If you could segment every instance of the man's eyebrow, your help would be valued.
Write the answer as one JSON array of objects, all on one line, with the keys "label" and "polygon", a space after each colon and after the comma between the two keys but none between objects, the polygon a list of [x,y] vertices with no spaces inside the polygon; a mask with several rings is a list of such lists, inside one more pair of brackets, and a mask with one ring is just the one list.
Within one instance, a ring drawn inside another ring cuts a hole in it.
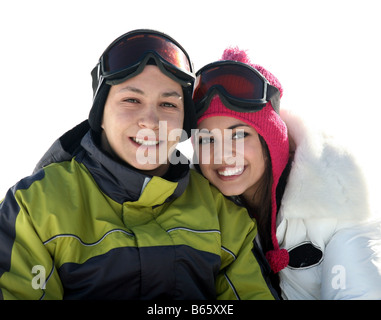
[{"label": "man's eyebrow", "polygon": [[133,91],[131,92],[137,93],[143,95],[145,94],[144,91],[143,91],[140,89],[135,87],[129,86],[127,86],[122,88],[118,91],[120,92],[129,91]]},{"label": "man's eyebrow", "polygon": [[[143,95],[145,95],[145,92],[142,90],[138,88],[131,86],[127,86],[120,89],[119,92],[129,91]],[[176,91],[169,91],[161,94],[161,96],[165,98],[169,97],[173,97],[182,98],[182,95]]]},{"label": "man's eyebrow", "polygon": [[176,91],[170,91],[162,93],[162,95],[160,96],[165,97],[176,97],[181,99],[182,97],[183,96]]}]

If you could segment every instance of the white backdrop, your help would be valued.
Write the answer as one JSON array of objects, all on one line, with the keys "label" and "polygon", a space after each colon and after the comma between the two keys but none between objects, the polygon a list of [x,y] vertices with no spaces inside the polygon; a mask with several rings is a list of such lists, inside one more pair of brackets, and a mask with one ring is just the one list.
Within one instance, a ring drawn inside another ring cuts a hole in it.
[{"label": "white backdrop", "polygon": [[[323,0],[317,1],[295,0],[247,0],[227,1],[203,0],[183,1],[169,0],[153,1],[100,0],[82,1],[17,0],[0,2],[1,64],[0,85],[1,91],[0,114],[0,198],[20,179],[31,173],[36,163],[56,138],[87,117],[91,104],[92,96],[90,72],[101,54],[111,41],[125,32],[138,28],[150,28],[164,31],[180,42],[189,53],[197,70],[205,64],[219,59],[225,47],[235,45],[248,50],[253,62],[262,65],[278,77],[284,88],[281,108],[294,110],[350,145],[358,154],[373,181],[377,183],[380,177],[379,159],[380,137],[380,88],[381,56],[380,35],[381,25],[379,0]],[[379,193],[375,185],[372,192]]]}]

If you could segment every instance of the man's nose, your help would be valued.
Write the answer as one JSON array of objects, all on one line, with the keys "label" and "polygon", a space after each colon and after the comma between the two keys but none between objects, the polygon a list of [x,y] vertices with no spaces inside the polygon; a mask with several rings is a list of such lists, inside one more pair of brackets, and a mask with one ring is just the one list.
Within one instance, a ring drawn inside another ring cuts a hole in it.
[{"label": "man's nose", "polygon": [[158,111],[155,105],[151,104],[142,108],[142,112],[138,121],[138,123],[139,127],[153,130],[157,130],[159,127],[159,116]]}]

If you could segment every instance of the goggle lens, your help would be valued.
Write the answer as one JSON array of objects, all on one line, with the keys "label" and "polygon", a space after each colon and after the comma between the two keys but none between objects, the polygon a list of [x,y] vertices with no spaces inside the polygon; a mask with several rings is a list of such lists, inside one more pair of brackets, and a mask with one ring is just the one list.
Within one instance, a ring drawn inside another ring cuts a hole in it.
[{"label": "goggle lens", "polygon": [[170,39],[158,34],[142,33],[125,36],[113,43],[103,55],[103,73],[106,77],[124,70],[136,64],[149,52],[153,52],[159,55],[163,60],[179,69],[190,73],[192,71],[189,59],[185,52]]},{"label": "goggle lens", "polygon": [[250,100],[256,101],[265,99],[265,80],[255,72],[247,67],[239,64],[224,64],[220,65],[212,66],[210,68],[202,69],[197,73],[196,86],[193,97],[195,103],[198,103],[204,99],[210,89],[219,86],[223,88],[227,94],[237,99]]}]

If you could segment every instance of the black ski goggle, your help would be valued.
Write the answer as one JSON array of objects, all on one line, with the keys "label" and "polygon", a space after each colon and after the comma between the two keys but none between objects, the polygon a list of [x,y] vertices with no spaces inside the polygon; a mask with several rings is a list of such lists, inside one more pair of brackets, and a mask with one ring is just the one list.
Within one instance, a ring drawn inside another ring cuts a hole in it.
[{"label": "black ski goggle", "polygon": [[193,94],[193,100],[195,104],[198,119],[207,109],[213,97],[218,94],[225,106],[232,110],[240,112],[256,112],[262,110],[269,101],[276,112],[279,113],[280,93],[278,89],[270,84],[260,72],[248,65],[240,62],[226,60],[212,63],[207,65],[199,70],[196,74],[195,88]]},{"label": "black ski goggle", "polygon": [[99,62],[92,72],[98,74],[92,79],[96,78],[98,88],[104,79],[107,84],[113,85],[118,84],[138,74],[142,71],[149,60],[153,59],[162,72],[185,87],[192,86],[194,82],[194,75],[191,61],[186,51],[172,38],[158,31],[141,29],[132,31],[125,34],[113,41],[101,56]]}]

